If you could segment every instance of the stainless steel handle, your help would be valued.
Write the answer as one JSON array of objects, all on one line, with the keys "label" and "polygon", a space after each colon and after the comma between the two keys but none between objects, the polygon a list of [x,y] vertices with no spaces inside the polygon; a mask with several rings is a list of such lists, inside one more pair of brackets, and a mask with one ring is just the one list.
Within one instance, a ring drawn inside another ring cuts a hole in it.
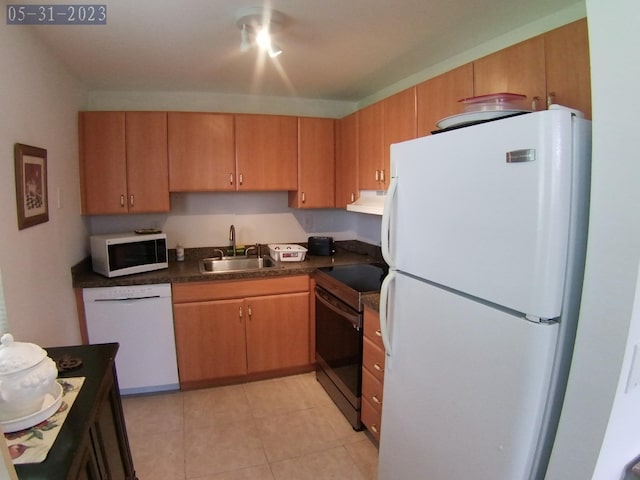
[{"label": "stainless steel handle", "polygon": [[378,397],[376,396],[378,395],[373,395],[372,397],[372,401],[377,404],[380,405],[382,405],[382,401],[380,401]]},{"label": "stainless steel handle", "polygon": [[120,206],[123,207],[125,206],[125,197],[124,195],[120,195]]},{"label": "stainless steel handle", "polygon": [[555,92],[550,92],[547,96],[547,108],[549,108],[549,106],[555,103],[555,96],[556,96]]},{"label": "stainless steel handle", "polygon": [[536,96],[535,95],[532,99],[531,104],[531,108],[533,111],[537,111],[538,109],[538,102],[540,101],[540,97]]},{"label": "stainless steel handle", "polygon": [[361,320],[359,314],[351,314],[348,312],[344,311],[327,301],[323,296],[319,294],[317,288],[315,294],[317,300],[323,304],[327,308],[331,310],[338,315],[343,318],[350,322],[355,329],[359,329]]}]

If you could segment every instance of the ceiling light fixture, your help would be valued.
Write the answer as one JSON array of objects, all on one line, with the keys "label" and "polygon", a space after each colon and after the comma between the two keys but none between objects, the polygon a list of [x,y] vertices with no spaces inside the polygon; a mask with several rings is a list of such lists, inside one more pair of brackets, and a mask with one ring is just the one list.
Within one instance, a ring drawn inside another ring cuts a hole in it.
[{"label": "ceiling light fixture", "polygon": [[281,54],[282,50],[279,46],[275,45],[272,41],[271,35],[283,28],[285,17],[281,12],[260,7],[249,7],[239,11],[236,16],[236,24],[241,31],[241,39],[240,50],[243,52],[247,51],[254,43],[263,51],[267,53],[273,58]]}]

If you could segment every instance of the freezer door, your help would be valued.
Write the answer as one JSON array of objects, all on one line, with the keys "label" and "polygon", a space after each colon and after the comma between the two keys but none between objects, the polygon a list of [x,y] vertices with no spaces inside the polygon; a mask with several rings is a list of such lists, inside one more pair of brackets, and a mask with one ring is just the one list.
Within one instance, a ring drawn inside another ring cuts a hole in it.
[{"label": "freezer door", "polygon": [[378,479],[383,480],[447,480],[469,478],[476,480],[528,480],[545,411],[554,350],[559,324],[536,324],[399,273],[391,287],[390,335],[392,354],[386,362]]},{"label": "freezer door", "polygon": [[[392,222],[392,256],[395,267],[399,270],[535,317],[550,319],[560,316],[569,242],[572,188],[581,187],[572,182],[573,161],[572,122],[579,121],[565,111],[556,110],[529,114],[392,145],[391,153],[397,178],[397,190],[394,197],[395,217]],[[586,209],[588,204],[573,206]]]}]

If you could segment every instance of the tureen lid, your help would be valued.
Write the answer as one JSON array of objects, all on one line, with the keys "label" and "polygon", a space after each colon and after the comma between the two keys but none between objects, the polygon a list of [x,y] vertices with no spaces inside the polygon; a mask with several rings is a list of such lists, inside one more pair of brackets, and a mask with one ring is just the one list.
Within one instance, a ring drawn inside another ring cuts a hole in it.
[{"label": "tureen lid", "polygon": [[36,344],[21,342],[15,342],[12,334],[6,333],[0,339],[0,375],[4,375],[18,372],[35,365],[48,355],[46,351]]}]

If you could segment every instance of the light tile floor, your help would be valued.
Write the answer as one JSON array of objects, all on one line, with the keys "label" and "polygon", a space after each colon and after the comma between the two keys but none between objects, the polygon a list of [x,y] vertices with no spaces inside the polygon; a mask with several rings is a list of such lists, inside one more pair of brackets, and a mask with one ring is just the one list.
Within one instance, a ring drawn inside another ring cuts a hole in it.
[{"label": "light tile floor", "polygon": [[377,448],[364,432],[355,432],[315,379],[315,373],[305,374],[238,385],[146,396],[123,398],[123,407],[135,466],[139,480],[322,480],[329,479],[352,480],[375,480],[377,476]]}]

